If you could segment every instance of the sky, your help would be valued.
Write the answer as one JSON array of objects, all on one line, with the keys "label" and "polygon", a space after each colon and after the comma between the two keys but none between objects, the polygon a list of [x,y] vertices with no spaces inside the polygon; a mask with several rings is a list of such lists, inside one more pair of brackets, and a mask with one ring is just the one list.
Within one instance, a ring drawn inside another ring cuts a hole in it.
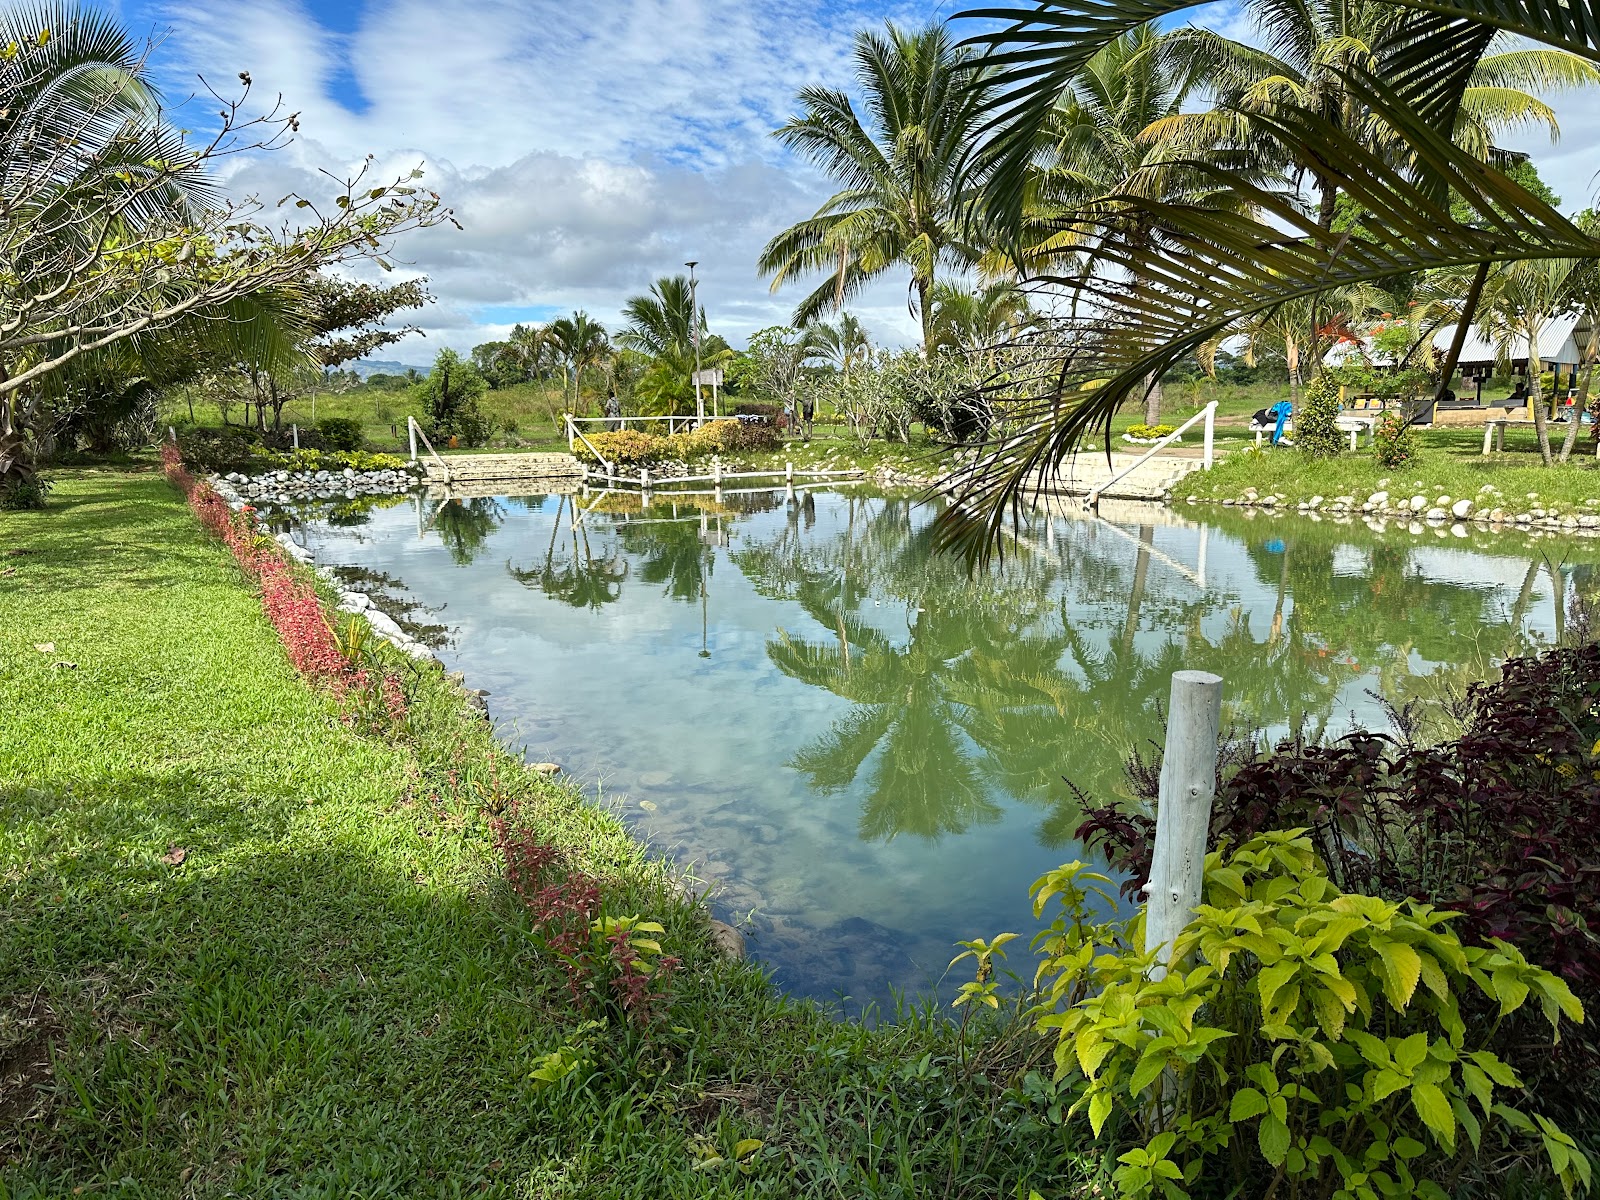
[{"label": "sky", "polygon": [[[851,88],[851,35],[889,19],[913,26],[968,6],[960,0],[419,0],[120,0],[120,13],[133,32],[157,39],[150,64],[178,121],[199,126],[216,111],[208,97],[190,101],[202,76],[228,95],[248,70],[257,110],[278,100],[302,115],[299,137],[285,150],[229,162],[226,185],[237,195],[332,194],[320,169],[344,177],[372,153],[382,174],[396,175],[419,165],[462,223],[412,234],[399,248],[400,271],[427,276],[438,302],[417,318],[427,337],[407,339],[383,355],[424,366],[443,345],[462,350],[504,335],[516,321],[541,321],[580,308],[616,329],[624,301],[694,258],[711,328],[738,347],[756,329],[785,322],[803,291],[799,284],[773,295],[753,265],[767,238],[814,211],[832,191],[827,180],[779,146],[770,133],[797,111],[797,90],[812,83]],[[1600,108],[1593,98],[1553,98],[1566,134],[1554,151],[1541,134],[1515,138],[1572,208],[1593,194],[1600,149]],[[877,340],[901,344],[917,336],[903,278],[873,286],[852,306]],[[1249,32],[1233,3],[1215,3],[1187,17],[1239,37]]]}]

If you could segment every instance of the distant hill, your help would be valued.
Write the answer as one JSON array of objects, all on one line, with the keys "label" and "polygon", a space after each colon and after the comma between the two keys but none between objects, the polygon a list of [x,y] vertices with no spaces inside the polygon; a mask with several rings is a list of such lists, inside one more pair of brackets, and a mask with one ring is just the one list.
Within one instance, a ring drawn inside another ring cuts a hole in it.
[{"label": "distant hill", "polygon": [[368,359],[349,364],[346,368],[355,372],[365,379],[373,374],[404,375],[408,369],[415,369],[425,376],[430,370],[429,366],[404,363],[394,360],[380,360]]}]

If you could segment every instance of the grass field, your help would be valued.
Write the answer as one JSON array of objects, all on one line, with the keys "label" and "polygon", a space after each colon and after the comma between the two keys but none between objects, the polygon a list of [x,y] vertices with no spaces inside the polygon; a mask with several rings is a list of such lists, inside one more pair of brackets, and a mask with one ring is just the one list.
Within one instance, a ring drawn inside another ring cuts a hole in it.
[{"label": "grass field", "polygon": [[[296,676],[233,560],[205,535],[163,480],[149,470],[59,472],[49,510],[0,516],[0,1147],[0,1197],[402,1197],[1001,1196],[1066,1193],[1091,1169],[1028,1097],[1047,1095],[1038,1043],[999,1031],[962,1031],[925,1011],[891,1027],[844,1023],[776,995],[756,968],[716,961],[699,917],[609,814],[522,770],[435,669],[413,679],[409,734],[397,741],[357,735],[339,722],[335,703]],[[485,815],[465,781],[491,770],[520,788],[538,832],[603,881],[605,912],[660,919],[667,951],[684,957],[668,1010],[646,1032],[607,1018],[587,1026],[501,879]],[[583,1064],[563,1082],[540,1091],[530,1073],[564,1046]]]}]

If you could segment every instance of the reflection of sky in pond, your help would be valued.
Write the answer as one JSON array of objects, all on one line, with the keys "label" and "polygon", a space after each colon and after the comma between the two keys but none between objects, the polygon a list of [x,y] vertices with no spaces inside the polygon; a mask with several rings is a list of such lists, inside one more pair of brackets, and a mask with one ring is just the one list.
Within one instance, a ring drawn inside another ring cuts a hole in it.
[{"label": "reflection of sky in pond", "polygon": [[1037,519],[1004,567],[970,579],[957,564],[927,553],[929,509],[859,493],[776,494],[590,514],[574,530],[572,499],[557,496],[412,503],[375,511],[363,525],[312,524],[304,534],[320,561],[384,572],[452,634],[443,659],[485,689],[505,735],[614,801],[634,828],[710,882],[719,914],[748,924],[753,949],[792,991],[865,1001],[936,980],[956,939],[1032,928],[1026,887],[1047,868],[1077,856],[1078,792],[1103,800],[1123,795],[1126,756],[1156,739],[1171,670],[1211,668],[1226,677],[1225,725],[1281,733],[1296,725],[1333,732],[1385,719],[1369,692],[1425,701],[1483,675],[1503,656],[1556,636],[1555,580],[1583,583],[1593,552],[1571,545],[1549,564],[1524,536],[1456,538],[1230,514],[1208,527],[1154,509]]}]

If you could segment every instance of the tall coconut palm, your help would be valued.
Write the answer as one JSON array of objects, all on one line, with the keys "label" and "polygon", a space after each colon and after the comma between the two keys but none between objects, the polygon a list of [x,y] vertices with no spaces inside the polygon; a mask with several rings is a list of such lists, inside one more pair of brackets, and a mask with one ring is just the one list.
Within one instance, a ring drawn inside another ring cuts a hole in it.
[{"label": "tall coconut palm", "polygon": [[911,293],[926,347],[932,329],[932,291],[939,269],[974,264],[982,253],[965,224],[979,179],[959,169],[981,131],[984,88],[970,74],[971,54],[957,47],[942,23],[909,32],[890,24],[884,33],[858,32],[854,56],[864,115],[842,90],[812,86],[799,93],[803,112],[776,131],[778,139],[842,186],[814,215],[777,235],[765,246],[757,266],[762,276],[771,276],[774,292],[795,278],[822,273],[827,278],[798,304],[792,322],[802,327],[837,309],[869,283],[898,268],[909,268]]},{"label": "tall coconut palm", "polygon": [[[1380,55],[1388,40],[1408,18],[1406,11],[1384,0],[1249,0],[1245,7],[1265,45],[1237,41],[1207,29],[1192,27],[1170,34],[1165,53],[1208,80],[1218,105],[1210,113],[1176,114],[1163,123],[1162,134],[1197,146],[1219,140],[1273,153],[1252,130],[1252,114],[1287,105],[1307,110],[1357,135],[1380,152],[1403,158],[1406,152],[1385,123],[1374,121],[1348,81],[1351,67],[1381,72]],[[1510,47],[1479,58],[1461,94],[1453,129],[1454,140],[1480,159],[1490,158],[1499,134],[1526,125],[1544,125],[1554,138],[1560,132],[1552,109],[1530,93],[1600,84],[1600,69],[1563,50]],[[1333,228],[1341,185],[1339,174],[1324,164],[1309,165],[1319,226]]]},{"label": "tall coconut palm", "polygon": [[[1085,265],[1081,254],[1087,249],[1092,270],[1094,250],[1108,242],[1135,256],[1157,253],[1165,234],[1160,218],[1146,211],[1083,222],[1110,195],[1137,195],[1158,204],[1202,205],[1221,212],[1241,208],[1241,201],[1226,182],[1193,168],[1197,150],[1160,133],[1163,123],[1179,115],[1207,80],[1197,66],[1185,67],[1166,51],[1167,38],[1147,24],[1131,31],[1098,52],[1064,90],[1042,130],[1020,265],[1024,273],[1074,274]],[[1145,394],[1145,423],[1160,422],[1162,393],[1159,377],[1151,376]]]}]

